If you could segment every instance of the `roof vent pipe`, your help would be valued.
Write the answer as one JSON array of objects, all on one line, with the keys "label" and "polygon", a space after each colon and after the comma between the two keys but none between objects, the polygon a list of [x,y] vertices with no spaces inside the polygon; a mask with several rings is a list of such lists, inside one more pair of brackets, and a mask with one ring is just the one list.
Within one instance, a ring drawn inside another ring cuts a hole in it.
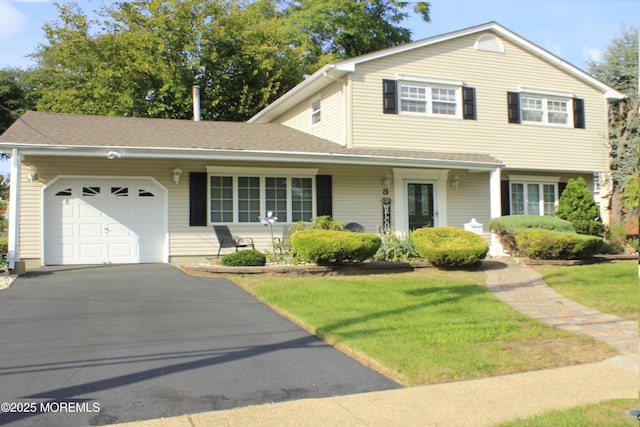
[{"label": "roof vent pipe", "polygon": [[200,97],[200,87],[196,85],[195,84],[192,88],[193,96],[193,119],[196,123],[197,122],[201,121]]}]

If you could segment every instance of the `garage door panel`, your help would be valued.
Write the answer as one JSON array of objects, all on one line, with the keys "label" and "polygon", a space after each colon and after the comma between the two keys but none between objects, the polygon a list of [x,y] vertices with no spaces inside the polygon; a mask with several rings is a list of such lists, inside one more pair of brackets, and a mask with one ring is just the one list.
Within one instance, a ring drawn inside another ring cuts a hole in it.
[{"label": "garage door panel", "polygon": [[[88,224],[79,224],[78,227],[79,232],[78,235],[79,239],[93,239],[101,241],[103,238],[104,231],[103,224],[99,223]],[[66,235],[63,237],[67,237]]]},{"label": "garage door panel", "polygon": [[45,264],[129,263],[142,262],[166,262],[165,253],[166,218],[167,213],[165,189],[148,179],[138,178],[121,178],[117,177],[93,179],[68,177],[58,180],[56,184],[45,190],[44,225],[44,234]]}]

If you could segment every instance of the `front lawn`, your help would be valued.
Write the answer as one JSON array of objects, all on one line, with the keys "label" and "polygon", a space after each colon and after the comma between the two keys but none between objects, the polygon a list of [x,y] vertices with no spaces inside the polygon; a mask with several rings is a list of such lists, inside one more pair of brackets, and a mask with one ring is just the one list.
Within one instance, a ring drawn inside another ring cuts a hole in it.
[{"label": "front lawn", "polygon": [[560,294],[570,299],[597,310],[627,319],[638,321],[638,308],[640,304],[640,294],[638,288],[638,261],[617,261],[585,265],[569,266],[537,266],[533,268],[543,276],[546,283],[552,287]]},{"label": "front lawn", "polygon": [[305,328],[331,344],[406,385],[435,383],[477,378],[602,360],[615,354],[607,346],[588,337],[576,335],[546,326],[519,313],[497,300],[484,286],[486,278],[484,272],[425,270],[410,273],[360,276],[315,277],[299,278],[233,276],[232,280]]},{"label": "front lawn", "polygon": [[569,409],[549,411],[529,418],[516,420],[500,424],[499,427],[537,427],[560,426],[599,427],[608,426],[638,426],[638,421],[635,417],[629,416],[629,412],[634,408],[639,408],[639,401],[630,399],[619,399],[617,400],[611,400],[596,404],[586,405]]}]

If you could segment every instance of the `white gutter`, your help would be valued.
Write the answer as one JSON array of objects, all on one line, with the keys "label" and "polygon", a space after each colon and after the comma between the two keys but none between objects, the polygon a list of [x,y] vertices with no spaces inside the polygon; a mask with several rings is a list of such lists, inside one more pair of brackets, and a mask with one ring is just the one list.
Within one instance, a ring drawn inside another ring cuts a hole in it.
[{"label": "white gutter", "polygon": [[414,167],[451,168],[459,168],[479,170],[493,170],[497,167],[504,167],[504,163],[490,162],[481,162],[458,160],[451,160],[375,155],[336,153],[281,152],[277,151],[196,149],[154,148],[147,149],[119,147],[65,147],[37,146],[27,144],[19,146],[23,156],[57,156],[80,157],[100,157],[109,158],[115,161],[121,158],[156,159],[231,160],[243,161],[300,163],[305,162],[324,162],[334,164],[367,165]]},{"label": "white gutter", "polygon": [[19,187],[21,175],[21,154],[17,148],[13,148],[11,154],[10,180],[9,203],[8,234],[8,254],[7,258],[9,270],[14,270],[16,261],[20,260],[18,252],[19,244],[18,224],[19,220]]}]

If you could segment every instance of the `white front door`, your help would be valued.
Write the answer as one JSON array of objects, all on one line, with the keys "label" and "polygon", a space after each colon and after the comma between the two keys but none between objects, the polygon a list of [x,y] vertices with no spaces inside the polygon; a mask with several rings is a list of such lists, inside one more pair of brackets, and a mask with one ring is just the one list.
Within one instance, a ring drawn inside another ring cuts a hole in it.
[{"label": "white front door", "polygon": [[44,190],[43,224],[44,228],[44,263],[48,265],[71,264],[132,263],[166,262],[165,249],[166,221],[167,210],[166,203],[166,189],[152,179],[144,178],[122,178],[118,177],[100,178],[59,178]]}]

